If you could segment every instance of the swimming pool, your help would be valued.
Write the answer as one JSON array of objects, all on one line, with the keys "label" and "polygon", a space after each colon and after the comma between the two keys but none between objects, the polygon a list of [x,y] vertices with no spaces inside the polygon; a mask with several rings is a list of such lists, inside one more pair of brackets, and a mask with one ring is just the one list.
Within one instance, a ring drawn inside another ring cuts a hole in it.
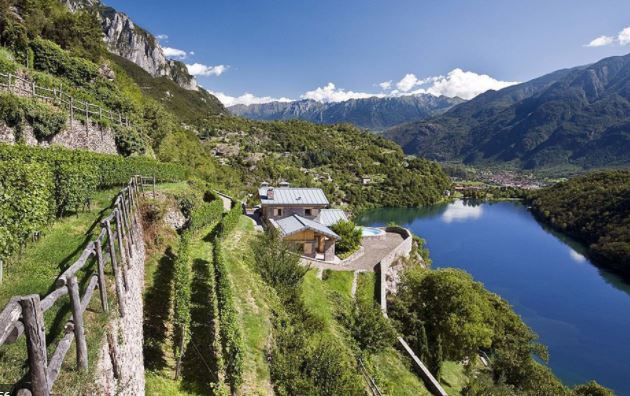
[{"label": "swimming pool", "polygon": [[358,228],[360,228],[362,232],[362,237],[375,237],[383,235],[385,232],[382,230],[378,228],[372,227],[366,227],[362,226]]}]

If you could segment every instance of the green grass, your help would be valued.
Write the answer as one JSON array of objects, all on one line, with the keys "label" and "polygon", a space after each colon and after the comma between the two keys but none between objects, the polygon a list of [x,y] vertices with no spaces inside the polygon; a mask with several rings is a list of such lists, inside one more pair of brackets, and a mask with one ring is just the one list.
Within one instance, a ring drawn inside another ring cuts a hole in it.
[{"label": "green grass", "polygon": [[[0,289],[0,303],[3,307],[12,296],[34,294],[38,294],[43,297],[53,290],[55,279],[79,257],[87,243],[93,241],[100,231],[99,220],[109,214],[111,203],[120,188],[102,190],[94,194],[90,210],[58,220],[44,230],[39,241],[28,244],[20,256],[12,257],[5,269],[5,277]],[[74,346],[69,351],[59,377],[55,383],[55,392],[62,393],[68,389],[86,389],[91,386],[90,375],[97,357],[98,346],[104,333],[104,326],[109,316],[102,314],[98,292],[96,292],[85,315],[86,335],[88,346],[90,370],[87,374],[77,372],[74,356]],[[5,345],[0,348],[0,383],[16,383],[26,372],[26,354],[25,337],[21,337],[15,344]],[[48,356],[52,356],[65,324],[70,317],[69,299],[66,295],[44,314],[48,349]],[[78,277],[83,284],[95,271],[94,259],[86,268],[78,273]],[[115,315],[115,299],[110,295],[110,313]]]},{"label": "green grass", "polygon": [[366,300],[372,300],[377,302],[376,297],[375,291],[376,287],[376,278],[374,272],[363,272],[358,274],[358,278],[356,296],[357,299]]},{"label": "green grass", "polygon": [[265,284],[253,267],[255,259],[251,249],[251,243],[255,237],[255,232],[251,220],[242,215],[236,230],[225,239],[224,246],[226,266],[233,285],[234,303],[238,312],[238,318],[243,338],[244,353],[243,382],[239,389],[238,394],[250,395],[257,394],[273,394],[269,368],[266,357],[272,338],[271,307],[279,305],[274,291]]},{"label": "green grass", "polygon": [[[176,195],[180,195],[187,192],[191,191],[190,185],[185,181],[181,182],[171,183],[164,183],[156,185],[156,191],[167,194]],[[145,192],[152,192],[152,187],[150,186],[145,186]]]},{"label": "green grass", "polygon": [[147,396],[193,396],[197,394],[191,393],[183,390],[183,385],[181,381],[178,381],[150,371],[145,371],[145,391]]},{"label": "green grass", "polygon": [[332,304],[327,295],[327,288],[323,281],[317,278],[317,270],[313,269],[310,269],[305,276],[302,285],[302,293],[305,305],[310,310],[312,314],[319,318],[328,326],[330,326],[334,320],[334,312]]},{"label": "green grass", "polygon": [[323,277],[325,284],[329,289],[339,293],[340,295],[349,300],[351,299],[351,291],[354,273],[349,271],[338,271],[326,270]]},{"label": "green grass", "polygon": [[467,378],[464,371],[464,367],[461,363],[449,361],[447,361],[442,364],[440,371],[440,382],[449,396],[460,395],[467,382]]},{"label": "green grass", "polygon": [[400,396],[425,395],[430,395],[430,393],[425,387],[421,379],[413,372],[408,362],[400,354],[396,349],[391,347],[379,353],[371,356],[368,360],[367,365],[371,375],[375,378],[377,385],[383,394]]}]

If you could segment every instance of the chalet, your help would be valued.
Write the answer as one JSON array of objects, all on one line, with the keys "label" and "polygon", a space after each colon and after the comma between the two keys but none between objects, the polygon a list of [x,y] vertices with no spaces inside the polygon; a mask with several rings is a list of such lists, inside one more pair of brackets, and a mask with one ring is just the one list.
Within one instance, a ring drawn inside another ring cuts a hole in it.
[{"label": "chalet", "polygon": [[322,190],[317,188],[291,188],[288,183],[284,182],[278,187],[273,187],[264,182],[259,189],[259,196],[261,203],[261,215],[263,220],[278,230],[283,239],[294,242],[301,245],[302,254],[307,257],[331,261],[335,261],[335,243],[341,238],[329,228],[331,226],[342,220],[347,221],[347,216],[342,210],[328,208],[329,202]]}]

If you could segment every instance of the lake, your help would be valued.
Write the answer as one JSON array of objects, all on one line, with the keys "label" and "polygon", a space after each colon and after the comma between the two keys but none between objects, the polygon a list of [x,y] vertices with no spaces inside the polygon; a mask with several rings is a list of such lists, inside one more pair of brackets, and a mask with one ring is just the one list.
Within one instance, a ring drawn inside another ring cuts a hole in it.
[{"label": "lake", "polygon": [[405,226],[427,241],[434,267],[457,267],[465,270],[489,289],[505,298],[521,316],[525,322],[539,334],[541,342],[548,346],[550,354],[549,366],[568,386],[593,379],[615,390],[619,395],[630,396],[630,286],[614,275],[596,267],[583,255],[581,246],[545,228],[519,203],[508,202],[473,204],[461,201],[421,209],[387,208],[370,210],[357,217],[356,223],[368,226],[382,226],[392,222]]}]

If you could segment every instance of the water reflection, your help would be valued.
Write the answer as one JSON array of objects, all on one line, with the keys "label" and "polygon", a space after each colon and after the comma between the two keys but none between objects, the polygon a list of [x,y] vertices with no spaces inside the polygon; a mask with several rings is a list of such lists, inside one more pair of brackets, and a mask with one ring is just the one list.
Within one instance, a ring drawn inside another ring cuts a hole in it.
[{"label": "water reflection", "polygon": [[441,217],[442,221],[446,223],[451,223],[457,221],[475,220],[481,218],[483,211],[483,206],[479,205],[472,205],[460,200],[459,200],[451,204],[448,204],[446,208]]},{"label": "water reflection", "polygon": [[571,248],[569,248],[569,254],[572,260],[578,263],[583,263],[587,261],[586,257]]}]

